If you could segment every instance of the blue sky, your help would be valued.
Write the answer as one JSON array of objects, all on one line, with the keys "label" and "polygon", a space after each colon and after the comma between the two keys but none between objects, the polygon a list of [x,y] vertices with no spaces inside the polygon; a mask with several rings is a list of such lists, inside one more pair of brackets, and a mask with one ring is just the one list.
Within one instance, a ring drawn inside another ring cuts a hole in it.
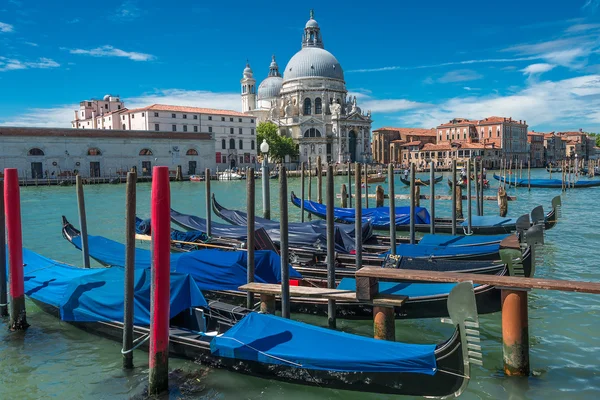
[{"label": "blue sky", "polygon": [[495,115],[524,119],[535,131],[572,130],[600,131],[600,0],[520,1],[487,2],[479,1],[380,2],[346,1],[343,7],[325,2],[219,2],[139,0],[91,2],[64,0],[59,3],[47,1],[3,0],[0,4],[0,125],[67,126],[79,101],[111,93],[120,95],[129,107],[160,103],[240,110],[239,81],[248,58],[259,82],[267,75],[271,54],[275,54],[281,69],[299,48],[302,31],[312,6],[322,31],[325,48],[335,55],[343,67],[348,90],[358,98],[360,107],[373,110],[374,126],[432,127],[456,117],[480,118]]}]

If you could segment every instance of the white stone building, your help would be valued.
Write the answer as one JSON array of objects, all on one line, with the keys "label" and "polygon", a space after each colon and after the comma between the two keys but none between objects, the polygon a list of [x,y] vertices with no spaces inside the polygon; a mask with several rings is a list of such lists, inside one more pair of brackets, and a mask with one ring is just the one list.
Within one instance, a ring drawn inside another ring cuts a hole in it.
[{"label": "white stone building", "polygon": [[300,161],[307,161],[310,156],[313,160],[320,155],[324,161],[335,162],[358,161],[362,162],[370,161],[371,149],[371,112],[363,113],[357,104],[356,97],[348,98],[342,67],[336,58],[324,48],[320,28],[311,11],[311,16],[305,27],[302,39],[302,49],[290,59],[281,76],[278,65],[273,56],[267,78],[261,82],[257,91],[253,71],[247,63],[241,82],[242,111],[247,115],[255,116],[259,121],[271,121],[279,126],[280,134],[293,138],[299,146]]},{"label": "white stone building", "polygon": [[82,129],[117,129],[125,131],[133,130],[159,132],[206,133],[211,135],[215,141],[215,148],[211,157],[221,169],[233,167],[243,167],[255,165],[257,152],[255,117],[235,111],[204,108],[155,104],[150,106],[136,109],[127,109],[117,96],[106,95],[103,101],[94,100],[81,102],[79,111],[75,111],[76,119],[72,122],[73,126]]},{"label": "white stone building", "polygon": [[176,171],[178,165],[182,166],[183,175],[190,175],[200,173],[206,168],[217,169],[214,154],[214,141],[210,135],[202,133],[166,132],[160,134],[144,131],[135,131],[83,129],[43,128],[0,127],[0,168],[18,168],[20,178],[35,179],[56,179],[72,176],[78,173],[83,177],[112,177],[123,176],[135,165],[140,176],[149,176],[154,165],[168,166],[171,171]]}]

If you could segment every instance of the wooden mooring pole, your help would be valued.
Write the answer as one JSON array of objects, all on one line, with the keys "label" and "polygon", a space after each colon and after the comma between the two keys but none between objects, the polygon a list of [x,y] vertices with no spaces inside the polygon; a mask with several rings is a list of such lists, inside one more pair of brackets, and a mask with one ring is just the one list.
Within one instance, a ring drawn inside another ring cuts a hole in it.
[{"label": "wooden mooring pole", "polygon": [[351,171],[351,167],[352,165],[350,161],[348,163],[348,191],[349,203],[349,207],[352,208],[352,186]]},{"label": "wooden mooring pole", "polygon": [[126,186],[126,209],[125,230],[126,238],[124,282],[124,310],[122,351],[123,359],[123,368],[128,369],[133,369],[133,339],[134,317],[133,313],[134,309],[134,284],[135,258],[136,194],[136,183],[137,177],[135,172],[128,172]]},{"label": "wooden mooring pole", "polygon": [[471,235],[472,231],[472,215],[471,182],[471,161],[470,158],[467,162],[467,224],[468,222],[467,229],[467,234]]},{"label": "wooden mooring pole", "polygon": [[507,376],[528,376],[530,372],[529,351],[528,307],[528,294],[527,290],[518,290],[506,288],[502,288],[501,292],[502,310],[502,325],[503,357],[504,371]]},{"label": "wooden mooring pole", "polygon": [[341,207],[343,208],[347,208],[348,193],[347,192],[346,184],[342,184],[341,189],[341,198],[340,196],[341,202]]},{"label": "wooden mooring pole", "polygon": [[[335,252],[335,241],[334,218],[334,188],[333,167],[330,163],[327,168],[326,206],[326,223],[327,245],[327,287],[330,289],[336,289]],[[330,329],[336,329],[336,301],[333,299],[328,299],[328,325]]]},{"label": "wooden mooring pole", "polygon": [[[309,174],[308,181],[308,200],[312,200],[312,170],[311,157],[309,157],[308,160],[308,176]],[[312,214],[308,213],[307,217],[309,221],[312,220]]]},{"label": "wooden mooring pole", "polygon": [[289,265],[288,226],[288,201],[287,178],[287,174],[285,166],[280,167],[279,181],[280,185],[279,197],[280,205],[280,249],[281,283],[282,287],[281,292],[281,317],[289,319],[290,317],[290,303],[289,280]]},{"label": "wooden mooring pole", "polygon": [[452,235],[456,236],[457,214],[457,201],[459,198],[462,204],[462,197],[457,198],[457,184],[456,170],[457,166],[456,163],[456,159],[453,159],[452,162],[452,216]]},{"label": "wooden mooring pole", "polygon": [[170,306],[170,190],[168,166],[157,166],[153,168],[151,201],[152,263],[152,273],[149,360],[149,394],[159,394],[168,391],[169,322]]},{"label": "wooden mooring pole", "polygon": [[322,172],[323,174],[322,167],[322,161],[321,156],[317,156],[317,202],[321,204],[323,203],[322,194]]},{"label": "wooden mooring pole", "polygon": [[364,167],[364,176],[365,196],[365,208],[369,208],[369,194],[368,175],[368,166],[365,162]]},{"label": "wooden mooring pole", "polygon": [[383,207],[384,203],[384,199],[385,195],[384,194],[384,190],[382,186],[380,185],[379,184],[376,188],[375,196],[376,202],[376,207]]},{"label": "wooden mooring pole", "polygon": [[[476,204],[476,215],[479,216],[481,215],[480,192],[479,182],[478,171],[478,164],[477,159],[475,159],[473,165],[474,183],[476,195],[475,194],[476,200],[475,198]],[[470,175],[471,171],[469,171]]]},{"label": "wooden mooring pole", "polygon": [[415,209],[416,205],[415,192],[415,163],[411,163],[410,189],[410,223],[409,228],[410,240],[410,244],[415,244]]},{"label": "wooden mooring pole", "polygon": [[435,234],[435,162],[431,160],[430,167],[430,223],[430,234]]},{"label": "wooden mooring pole", "polygon": [[13,168],[4,169],[4,195],[6,226],[8,242],[10,280],[9,284],[10,288],[10,311],[9,328],[11,331],[24,330],[29,327],[26,316],[24,289],[24,282],[22,238],[20,194],[18,170]]},{"label": "wooden mooring pole", "polygon": [[355,192],[356,190],[355,199],[355,250],[356,270],[358,271],[362,266],[362,200],[361,177],[361,164],[357,162],[355,164]]},{"label": "wooden mooring pole", "polygon": [[206,168],[205,173],[206,191],[205,195],[206,215],[206,232],[207,236],[211,237],[211,221],[212,217],[211,208],[211,185],[210,181],[211,173],[209,168]]},{"label": "wooden mooring pole", "polygon": [[6,252],[6,234],[4,198],[4,181],[0,179],[0,253],[0,318],[5,317],[9,315],[8,308],[7,277]]},{"label": "wooden mooring pole", "polygon": [[83,260],[83,264],[84,268],[90,268],[90,262],[88,242],[87,227],[84,192],[82,179],[80,175],[76,175],[76,188],[78,208],[80,231],[81,229],[81,243]]},{"label": "wooden mooring pole", "polygon": [[394,174],[393,165],[391,162],[388,166],[388,175],[389,197],[389,203],[390,225],[390,255],[396,255],[396,236],[395,199]]},{"label": "wooden mooring pole", "polygon": [[304,222],[305,214],[304,208],[305,192],[305,166],[303,161],[301,164],[301,208],[300,206],[301,212],[301,222]]},{"label": "wooden mooring pole", "polygon": [[[247,250],[247,283],[254,282],[255,268],[255,186],[254,168],[250,168],[246,178],[247,182],[247,240],[246,244]],[[247,292],[246,307],[249,309],[253,309],[254,305],[254,293],[250,292]],[[302,184],[304,183],[304,169],[302,166]],[[304,191],[304,184],[302,186],[302,195]]]}]

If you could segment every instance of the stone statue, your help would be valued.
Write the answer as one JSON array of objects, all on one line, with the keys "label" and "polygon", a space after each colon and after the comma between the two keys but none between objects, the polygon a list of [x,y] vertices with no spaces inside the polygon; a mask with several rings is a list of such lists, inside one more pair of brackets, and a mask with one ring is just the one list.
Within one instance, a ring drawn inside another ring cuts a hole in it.
[{"label": "stone statue", "polygon": [[288,98],[285,108],[285,117],[291,117],[292,115],[293,109],[293,105],[292,107],[291,102]]}]

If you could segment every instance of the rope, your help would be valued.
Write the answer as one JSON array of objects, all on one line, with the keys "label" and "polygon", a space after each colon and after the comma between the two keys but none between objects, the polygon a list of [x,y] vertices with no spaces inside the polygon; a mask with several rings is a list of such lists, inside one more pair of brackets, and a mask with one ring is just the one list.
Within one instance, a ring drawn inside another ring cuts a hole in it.
[{"label": "rope", "polygon": [[133,341],[134,346],[129,350],[127,350],[121,349],[121,352],[123,355],[128,354],[132,352],[147,341],[149,340],[150,336],[150,334],[146,334],[136,339],[138,341]]},{"label": "rope", "polygon": [[468,376],[463,374],[455,373],[457,372],[448,371],[441,369],[437,369],[437,371],[448,374],[454,376],[463,378],[467,379],[471,379],[470,376]]},{"label": "rope", "polygon": [[269,354],[259,350],[235,338],[229,337],[221,337],[221,339],[229,339],[237,342],[244,346],[248,347],[253,350],[263,355],[283,362],[287,363],[296,367],[304,367],[300,364],[278,357]]}]

